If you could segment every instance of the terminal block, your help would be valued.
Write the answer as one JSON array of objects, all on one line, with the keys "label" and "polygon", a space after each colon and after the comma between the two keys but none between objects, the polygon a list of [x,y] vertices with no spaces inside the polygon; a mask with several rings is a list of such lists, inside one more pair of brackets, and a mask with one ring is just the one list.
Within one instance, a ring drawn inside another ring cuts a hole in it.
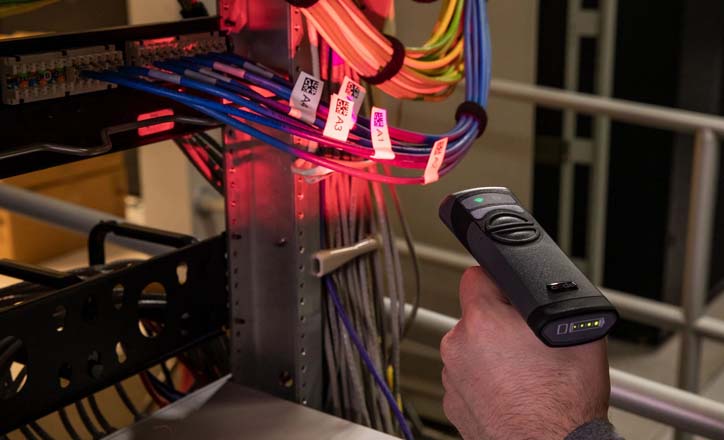
[{"label": "terminal block", "polygon": [[114,69],[123,66],[123,52],[110,45],[71,49],[51,52],[0,57],[0,80],[2,103],[13,105],[102,90],[116,86],[101,81],[84,78],[79,73],[84,70],[96,71]]},{"label": "terminal block", "polygon": [[126,60],[128,65],[137,66],[141,66],[148,65],[154,62],[159,61],[187,56],[191,56],[213,52],[223,52],[227,51],[227,42],[226,37],[217,32],[207,32],[144,40],[130,41],[126,43]]}]

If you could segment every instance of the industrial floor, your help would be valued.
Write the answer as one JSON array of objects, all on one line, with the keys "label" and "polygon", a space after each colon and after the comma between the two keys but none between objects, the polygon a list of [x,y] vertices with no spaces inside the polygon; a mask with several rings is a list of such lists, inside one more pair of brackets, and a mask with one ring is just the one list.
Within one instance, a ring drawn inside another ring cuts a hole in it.
[{"label": "industrial floor", "polygon": [[[612,340],[609,345],[610,361],[613,367],[671,385],[675,383],[677,365],[679,338],[675,335],[659,348],[649,349],[638,345]],[[713,399],[724,402],[724,345],[710,341],[705,341],[703,347],[702,374],[703,394]],[[629,440],[668,440],[673,438],[672,430],[663,425],[613,408],[610,415],[619,432]],[[79,250],[46,262],[45,266],[61,270],[84,266],[88,263],[85,251]],[[122,249],[109,244],[107,252],[109,260],[135,258],[144,258],[143,254]],[[724,319],[724,296],[710,306],[709,315]],[[0,287],[13,283],[15,280],[0,276]]]}]

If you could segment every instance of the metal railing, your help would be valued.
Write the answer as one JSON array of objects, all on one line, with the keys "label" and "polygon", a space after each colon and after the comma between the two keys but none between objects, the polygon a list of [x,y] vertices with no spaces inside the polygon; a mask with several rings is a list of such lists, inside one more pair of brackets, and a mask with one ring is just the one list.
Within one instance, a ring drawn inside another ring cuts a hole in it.
[{"label": "metal railing", "polygon": [[[679,110],[558,90],[544,87],[527,85],[504,80],[494,80],[490,89],[495,96],[534,103],[544,106],[606,116],[614,120],[694,135],[694,146],[686,238],[685,264],[682,291],[682,304],[683,322],[678,326],[682,333],[682,345],[679,357],[679,386],[686,390],[697,391],[699,384],[699,369],[701,357],[701,328],[697,324],[702,316],[707,300],[712,236],[718,179],[719,153],[718,135],[724,134],[724,118],[689,111]],[[646,316],[647,310],[640,310]]]},{"label": "metal railing", "polygon": [[[681,331],[682,345],[679,354],[679,387],[689,391],[698,391],[701,356],[701,338],[705,337],[724,342],[724,321],[704,315],[707,298],[712,236],[718,178],[719,146],[717,135],[724,135],[724,118],[716,116],[602,97],[499,79],[494,79],[491,84],[491,94],[496,97],[532,103],[546,107],[608,117],[613,120],[694,135],[692,173],[687,217],[686,248],[681,307],[646,299],[627,293],[602,289],[624,318],[667,329]],[[631,397],[642,390],[637,384],[652,392],[649,398],[657,400],[648,380],[612,370],[612,403],[624,409],[666,423],[679,429],[715,438],[724,438],[724,423],[707,424],[703,422],[696,410],[702,402],[682,412],[672,413],[663,406],[658,408],[654,405],[643,409],[622,396]],[[478,263],[467,255],[416,242],[417,255],[423,260],[461,270]],[[724,418],[724,405],[708,400],[703,405],[715,406],[720,423]],[[668,396],[683,403],[694,395],[687,393],[679,395],[668,389]],[[404,252],[406,248],[401,242],[399,248]],[[617,381],[621,384],[617,392]]]}]

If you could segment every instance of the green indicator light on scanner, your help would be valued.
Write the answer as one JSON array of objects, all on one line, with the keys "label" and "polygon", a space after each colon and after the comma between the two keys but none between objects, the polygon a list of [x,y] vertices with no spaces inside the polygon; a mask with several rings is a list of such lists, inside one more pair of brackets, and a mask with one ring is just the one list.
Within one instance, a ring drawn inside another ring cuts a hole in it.
[{"label": "green indicator light on scanner", "polygon": [[484,198],[482,197],[478,197],[473,200],[477,203],[482,203],[484,202]]}]

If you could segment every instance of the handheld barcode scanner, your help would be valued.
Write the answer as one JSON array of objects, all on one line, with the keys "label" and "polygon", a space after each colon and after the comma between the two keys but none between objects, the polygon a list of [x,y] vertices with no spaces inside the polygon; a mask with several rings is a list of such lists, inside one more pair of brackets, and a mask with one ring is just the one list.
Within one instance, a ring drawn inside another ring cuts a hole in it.
[{"label": "handheld barcode scanner", "polygon": [[442,220],[479,263],[492,277],[540,340],[549,346],[558,347],[584,344],[604,337],[612,328],[618,318],[617,311],[602,294],[569,259],[529,213],[524,210],[510,190],[499,187],[485,187],[466,190],[449,195],[442,203],[439,213]]}]

